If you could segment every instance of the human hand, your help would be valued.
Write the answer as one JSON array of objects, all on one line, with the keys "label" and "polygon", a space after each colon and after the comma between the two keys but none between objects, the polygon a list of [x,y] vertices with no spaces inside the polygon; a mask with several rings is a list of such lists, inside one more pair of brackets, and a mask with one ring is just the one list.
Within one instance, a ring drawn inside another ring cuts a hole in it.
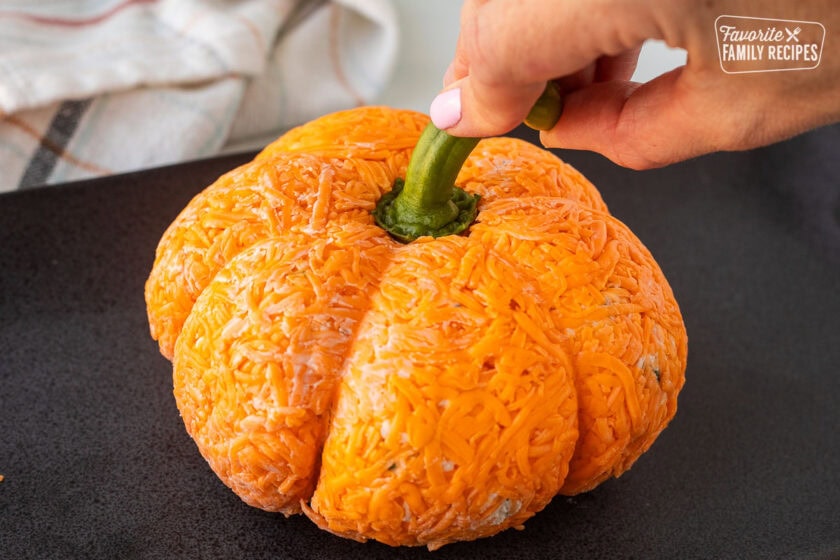
[{"label": "human hand", "polygon": [[[489,136],[506,133],[521,123],[549,80],[554,80],[563,93],[563,113],[555,127],[540,134],[545,146],[593,150],[628,168],[640,169],[657,167],[714,151],[748,149],[772,143],[816,127],[840,120],[840,59],[830,47],[815,70],[726,74],[720,66],[714,20],[725,13],[821,22],[827,30],[824,46],[833,44],[832,32],[840,27],[840,13],[830,0],[814,0],[794,3],[777,0],[677,0],[666,2],[651,0],[598,0],[585,2],[552,0],[466,0],[462,9],[461,30],[454,59],[444,78],[445,91],[434,100],[430,112],[435,125],[457,136]],[[687,64],[644,84],[630,82],[641,46],[646,39],[658,39],[687,51]]]}]

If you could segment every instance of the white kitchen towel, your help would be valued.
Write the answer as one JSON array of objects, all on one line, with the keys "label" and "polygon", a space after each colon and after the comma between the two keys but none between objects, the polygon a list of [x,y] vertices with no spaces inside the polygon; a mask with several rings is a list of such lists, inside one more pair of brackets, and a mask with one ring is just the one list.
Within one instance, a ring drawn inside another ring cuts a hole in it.
[{"label": "white kitchen towel", "polygon": [[371,102],[387,83],[398,49],[397,19],[389,0],[49,0],[0,0],[0,191],[9,190],[124,172],[209,156],[236,149],[256,148],[288,128],[325,113]]}]

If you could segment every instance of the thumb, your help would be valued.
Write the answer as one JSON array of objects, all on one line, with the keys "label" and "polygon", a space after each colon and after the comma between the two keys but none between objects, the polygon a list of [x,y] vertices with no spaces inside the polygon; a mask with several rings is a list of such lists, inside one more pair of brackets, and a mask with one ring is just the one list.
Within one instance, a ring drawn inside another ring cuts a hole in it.
[{"label": "thumb", "polygon": [[433,123],[439,128],[455,136],[484,137],[504,134],[518,126],[525,118],[545,88],[545,82],[521,85],[497,85],[489,87],[469,75],[452,83],[432,101],[429,112]]}]

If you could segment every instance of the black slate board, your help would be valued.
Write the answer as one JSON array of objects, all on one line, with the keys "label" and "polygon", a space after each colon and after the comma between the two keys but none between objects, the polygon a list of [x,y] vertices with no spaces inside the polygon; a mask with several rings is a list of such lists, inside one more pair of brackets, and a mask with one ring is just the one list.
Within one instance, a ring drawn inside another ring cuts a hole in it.
[{"label": "black slate board", "polygon": [[621,169],[593,153],[560,153],[598,185],[613,213],[626,222],[650,248],[671,282],[690,332],[688,378],[675,421],[630,472],[590,493],[570,499],[559,497],[520,531],[509,531],[490,539],[447,546],[437,552],[347,541],[322,532],[303,517],[287,518],[246,507],[215,478],[184,431],[171,394],[169,365],[148,335],[142,289],[162,231],[189,199],[221,173],[251,158],[246,154],[44,189],[0,195],[0,470],[0,558],[23,558],[343,558],[505,558],[819,559],[840,557],[840,141],[840,127],[828,127],[778,145],[746,153],[716,154],[660,170],[637,172]]}]

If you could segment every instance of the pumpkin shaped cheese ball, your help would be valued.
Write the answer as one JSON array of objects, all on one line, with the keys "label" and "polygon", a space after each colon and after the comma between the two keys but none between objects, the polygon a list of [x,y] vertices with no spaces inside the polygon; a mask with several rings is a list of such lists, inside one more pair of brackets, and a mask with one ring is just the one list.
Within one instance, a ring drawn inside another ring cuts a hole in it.
[{"label": "pumpkin shaped cheese ball", "polygon": [[673,418],[686,364],[687,338],[680,312],[667,281],[649,252],[625,225],[610,215],[596,188],[568,164],[532,144],[512,138],[458,139],[434,128],[423,114],[368,106],[328,115],[294,129],[264,149],[253,161],[226,174],[193,199],[163,235],[145,291],[151,331],[173,363],[174,395],[188,432],[218,477],[249,505],[290,515],[302,512],[325,530],[355,540],[434,547],[487,536],[522,525],[556,495],[581,493],[627,470]]}]

